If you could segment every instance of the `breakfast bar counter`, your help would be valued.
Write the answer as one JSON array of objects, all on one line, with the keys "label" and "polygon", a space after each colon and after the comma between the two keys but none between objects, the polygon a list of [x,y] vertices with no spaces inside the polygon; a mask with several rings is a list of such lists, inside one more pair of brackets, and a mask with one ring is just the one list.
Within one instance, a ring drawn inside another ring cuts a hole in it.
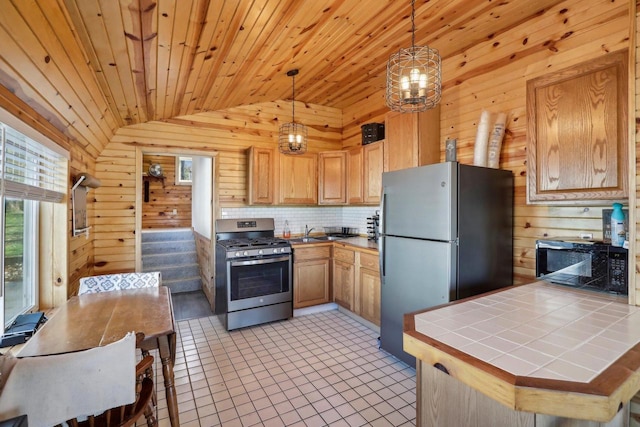
[{"label": "breakfast bar counter", "polygon": [[589,426],[627,426],[629,400],[640,390],[640,307],[628,305],[626,298],[569,288],[538,281],[527,285],[512,287],[404,316],[404,350],[417,358],[417,423],[424,426],[515,426],[550,426],[554,425]]}]

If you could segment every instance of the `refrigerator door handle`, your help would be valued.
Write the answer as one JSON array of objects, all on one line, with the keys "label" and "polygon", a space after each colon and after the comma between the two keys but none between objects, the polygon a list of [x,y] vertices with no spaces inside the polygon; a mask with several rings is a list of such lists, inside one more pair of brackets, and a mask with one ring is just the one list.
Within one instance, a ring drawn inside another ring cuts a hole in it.
[{"label": "refrigerator door handle", "polygon": [[[381,279],[383,279],[385,275],[385,255],[384,251],[386,230],[386,226],[385,222],[386,216],[386,195],[383,188],[382,192],[380,212],[379,219],[380,228],[379,247],[379,255],[380,271]],[[381,280],[382,285],[385,280]]]},{"label": "refrigerator door handle", "polygon": [[379,239],[380,243],[379,244],[379,262],[380,266],[381,284],[385,284],[383,279],[385,275],[385,253],[384,249],[385,245],[385,236],[381,235]]}]

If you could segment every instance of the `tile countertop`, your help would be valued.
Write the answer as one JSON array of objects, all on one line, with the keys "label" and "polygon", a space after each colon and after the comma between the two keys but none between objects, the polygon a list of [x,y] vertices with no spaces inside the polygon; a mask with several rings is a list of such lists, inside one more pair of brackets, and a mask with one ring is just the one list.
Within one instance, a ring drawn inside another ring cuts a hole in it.
[{"label": "tile countertop", "polygon": [[[581,405],[597,405],[595,419],[605,421],[614,417],[620,403],[627,403],[640,388],[640,307],[627,305],[626,298],[568,288],[541,281],[526,285],[509,288],[425,311],[405,315],[404,347],[406,351],[427,363],[444,365],[452,376],[483,393],[517,410],[581,418]],[[476,383],[478,375],[490,383]],[[583,396],[585,401],[576,402],[577,396]]]}]

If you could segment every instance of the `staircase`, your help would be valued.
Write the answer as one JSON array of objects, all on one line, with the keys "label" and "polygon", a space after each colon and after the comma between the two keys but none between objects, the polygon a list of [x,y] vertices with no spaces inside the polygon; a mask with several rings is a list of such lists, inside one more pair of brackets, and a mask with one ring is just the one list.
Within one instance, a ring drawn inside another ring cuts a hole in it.
[{"label": "staircase", "polygon": [[175,229],[177,230],[142,231],[142,268],[144,272],[155,271],[160,271],[162,276],[162,284],[170,288],[171,293],[189,292],[201,290],[202,286],[197,259],[195,240],[191,229]]}]

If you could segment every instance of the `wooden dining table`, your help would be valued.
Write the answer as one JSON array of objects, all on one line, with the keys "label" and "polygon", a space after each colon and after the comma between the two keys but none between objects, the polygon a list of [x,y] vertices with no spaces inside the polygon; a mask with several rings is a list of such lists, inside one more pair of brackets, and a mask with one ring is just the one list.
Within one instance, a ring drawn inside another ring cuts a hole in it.
[{"label": "wooden dining table", "polygon": [[162,367],[167,403],[171,426],[178,427],[179,421],[173,369],[176,355],[176,330],[170,291],[167,287],[162,286],[155,288],[133,289],[87,294],[70,298],[27,342],[16,356],[21,358],[65,353],[84,350],[113,343],[132,331],[145,333],[145,339],[142,346],[147,350],[158,350]]}]

